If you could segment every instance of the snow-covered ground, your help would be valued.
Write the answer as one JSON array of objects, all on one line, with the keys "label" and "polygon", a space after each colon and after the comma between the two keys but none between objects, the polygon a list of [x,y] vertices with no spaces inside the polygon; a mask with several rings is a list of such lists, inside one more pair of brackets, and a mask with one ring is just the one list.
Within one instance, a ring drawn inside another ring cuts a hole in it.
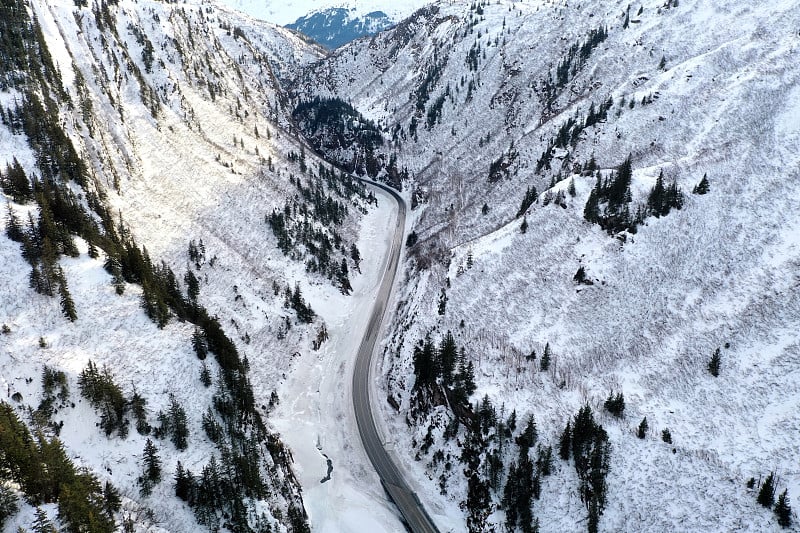
[{"label": "snow-covered ground", "polygon": [[[673,3],[563,2],[501,0],[483,5],[480,14],[471,2],[439,2],[436,10],[368,43],[352,43],[308,71],[296,84],[306,94],[338,95],[397,135],[386,149],[414,174],[411,184],[422,200],[415,228],[421,240],[407,267],[396,320],[383,365],[387,388],[402,405],[399,413],[382,406],[405,464],[426,489],[431,509],[442,523],[461,523],[466,485],[460,473],[449,475],[448,495],[440,495],[437,482],[444,468],[430,464],[437,447],[457,456],[457,447],[438,442],[417,461],[415,456],[432,418],[409,432],[406,423],[413,377],[413,344],[429,333],[437,340],[450,329],[475,365],[478,388],[472,402],[487,394],[499,410],[535,415],[543,443],[554,445],[567,420],[587,401],[610,434],[612,448],[608,507],[600,522],[601,530],[685,531],[775,530],[773,513],[757,505],[745,482],[776,470],[791,499],[800,497],[797,438],[800,370],[797,247],[800,175],[798,131],[797,2],[779,1],[763,5],[689,0]],[[687,194],[684,208],[659,219],[652,217],[624,245],[584,220],[582,211],[596,178],[573,173],[573,168],[594,158],[608,172],[632,155],[634,202],[643,202],[661,170]],[[585,528],[585,508],[579,500],[573,466],[558,462],[556,477],[547,480],[534,510],[544,531],[577,531]],[[542,99],[543,84],[572,47],[601,25],[608,28],[609,38],[592,51],[547,112]],[[537,162],[562,124],[572,117],[579,123],[609,97],[614,101],[607,118],[581,132],[565,149],[555,150],[551,168],[536,172]],[[528,232],[522,235],[516,213],[528,186],[547,192],[553,179],[566,178],[549,192],[564,191],[566,209],[540,201],[527,212]],[[603,412],[603,402],[612,389],[626,394],[626,417],[621,421]],[[489,163],[512,151],[518,154],[507,176],[489,183]],[[549,342],[555,358],[548,373],[524,358],[534,350],[540,355]],[[717,346],[728,366],[714,379],[705,368]],[[701,196],[690,193],[705,173],[711,182],[711,193]],[[648,439],[636,440],[635,429],[645,415],[651,427]],[[576,285],[571,279],[582,265],[595,285]],[[423,112],[415,115],[418,91],[430,78]],[[426,123],[433,103],[444,96],[440,119]],[[449,297],[444,316],[437,312],[441,290]],[[674,446],[661,442],[661,429],[671,429]],[[577,195],[565,193],[571,179]]]},{"label": "snow-covered ground", "polygon": [[310,294],[316,310],[329,326],[330,340],[318,351],[305,354],[295,363],[296,368],[278,390],[283,401],[272,419],[292,450],[296,463],[296,471],[304,491],[304,500],[314,531],[332,533],[349,531],[400,532],[404,529],[387,497],[359,439],[352,406],[352,378],[353,364],[371,313],[375,296],[384,271],[397,213],[396,203],[389,195],[376,188],[379,206],[362,219],[358,246],[366,255],[361,267],[364,274],[353,282],[354,292],[349,298],[330,291]]},{"label": "snow-covered ground", "polygon": [[[42,1],[31,3],[74,105],[62,109],[63,126],[89,167],[90,187],[106,197],[113,213],[156,263],[166,261],[180,281],[189,269],[200,279],[199,301],[215,316],[248,363],[255,401],[272,429],[268,406],[271,396],[294,371],[314,375],[313,357],[324,352],[330,365],[339,352],[323,344],[323,352],[313,352],[312,340],[325,323],[339,347],[349,347],[347,312],[369,307],[368,286],[384,258],[381,230],[390,229],[394,218],[388,201],[377,211],[367,209],[362,199],[343,199],[350,213],[337,231],[346,244],[359,240],[365,275],[350,272],[358,294],[352,302],[326,279],[307,273],[303,263],[283,256],[265,218],[274,208],[280,209],[298,193],[291,177],[303,174],[289,153],[300,153],[302,144],[284,128],[289,111],[278,79],[281,74],[320,57],[320,51],[288,31],[208,4],[179,5],[122,1],[108,8],[115,23],[113,30],[89,8],[81,9],[70,3]],[[139,531],[190,532],[199,528],[191,510],[175,497],[172,478],[177,462],[198,473],[216,451],[200,424],[214,390],[200,383],[201,364],[192,350],[193,325],[173,320],[161,330],[143,314],[140,286],[128,285],[119,297],[102,265],[105,258],[89,259],[85,242],[79,241],[80,257],[60,259],[79,317],[74,324],[62,317],[58,299],[42,297],[28,287],[29,266],[21,257],[20,246],[1,234],[0,240],[0,324],[8,325],[11,333],[0,335],[0,386],[7,401],[17,391],[23,399],[15,404],[24,420],[41,399],[42,365],[65,371],[74,404],[59,410],[53,420],[65,423],[60,435],[69,456],[104,480],[112,481],[124,497],[124,514],[133,516]],[[137,481],[145,438],[132,429],[126,439],[105,437],[96,426],[99,417],[78,392],[77,376],[90,359],[100,366],[107,365],[128,397],[134,389],[146,398],[150,424],[172,395],[187,409],[190,448],[179,452],[167,441],[157,441],[165,475],[150,497],[140,497]],[[347,426],[332,425],[330,446],[335,467],[331,507],[363,509],[342,520],[385,524],[389,532],[400,527],[388,508],[381,514],[373,510],[384,497],[366,458],[353,451]],[[0,125],[0,166],[16,157],[31,176],[37,160],[23,137]],[[311,307],[322,315],[310,327],[297,322],[294,312],[284,306],[284,288],[299,285]],[[4,531],[32,525],[32,508],[25,507]],[[299,446],[297,472],[312,472],[317,462]],[[188,258],[189,243],[203,241],[205,256],[198,267]],[[308,435],[301,423],[284,428],[288,438],[300,443]],[[266,512],[282,507],[280,489],[275,485],[270,501],[260,504]],[[11,203],[11,207],[23,221],[36,208]],[[324,517],[325,495],[315,499],[312,513]],[[290,478],[277,470],[270,472],[270,484]],[[328,405],[341,415],[350,402],[333,402]],[[145,62],[145,42],[153,47],[153,63]],[[11,107],[16,95],[3,92],[2,103]],[[346,505],[337,500],[339,490],[350,492]],[[308,165],[316,172],[319,162],[309,154]],[[207,359],[212,376],[218,375],[215,361]],[[362,211],[369,213],[370,224],[361,224]],[[336,454],[336,447],[350,451],[350,457]],[[289,406],[294,394],[289,386],[286,401]],[[336,380],[327,387],[336,393]],[[358,493],[363,479],[366,493]]]},{"label": "snow-covered ground", "polygon": [[[428,332],[437,340],[450,329],[476,367],[476,401],[486,393],[502,413],[535,414],[542,443],[553,444],[568,418],[589,402],[612,442],[608,505],[600,524],[604,531],[771,531],[778,526],[744,483],[774,470],[795,503],[799,495],[800,364],[800,219],[800,105],[796,1],[778,0],[765,6],[729,1],[681,0],[677,7],[653,0],[629,8],[626,2],[497,1],[480,6],[468,1],[446,2],[397,30],[338,51],[298,80],[301,93],[339,95],[388,128],[402,127],[387,149],[415,176],[406,190],[418,192],[422,205],[410,215],[421,242],[399,274],[394,323],[384,339],[375,398],[394,397],[402,406],[399,414],[382,401],[383,431],[441,529],[463,530],[465,484],[457,459],[442,495],[437,482],[444,469],[416,450],[428,427],[407,428],[413,344]],[[382,266],[394,212],[382,195],[378,209],[349,217],[340,233],[360,246],[363,275],[352,275],[355,294],[349,297],[281,254],[263,217],[297,193],[288,176],[300,174],[289,154],[301,145],[285,128],[291,108],[281,82],[324,55],[292,33],[199,1],[183,5],[125,0],[113,6],[118,36],[99,28],[93,10],[55,1],[32,2],[75,108],[63,109],[64,126],[89,164],[93,183],[155,260],[165,260],[182,278],[189,240],[204,240],[208,260],[199,270],[202,303],[216,315],[248,361],[256,402],[266,406],[274,389],[282,401],[269,418],[291,448],[313,529],[320,531],[403,531],[359,444],[350,404],[351,365]],[[78,323],[66,323],[56,302],[27,289],[28,268],[15,243],[0,235],[0,318],[12,331],[0,337],[0,387],[24,395],[20,407],[38,405],[42,364],[65,370],[76,401],[76,376],[89,360],[110,365],[126,393],[141,391],[154,415],[172,393],[185,405],[207,406],[210,393],[199,382],[200,365],[191,351],[191,327],[174,321],[161,331],[145,318],[135,285],[117,297],[101,262],[86,255],[61,260],[78,310]],[[164,481],[150,498],[139,498],[136,481],[143,438],[133,432],[125,441],[99,436],[95,411],[78,401],[56,414],[69,456],[119,487],[141,530],[194,531],[195,521]],[[633,197],[641,201],[662,169],[688,193],[685,208],[660,219],[651,218],[623,245],[583,219],[582,210],[595,179],[572,171],[593,156],[606,173],[631,154],[634,168]],[[533,509],[544,531],[581,531],[587,526],[573,467],[559,460]],[[546,113],[541,100],[542,82],[575,43],[603,24],[610,32]],[[608,118],[585,130],[540,173],[533,169],[561,124],[612,97]],[[179,460],[196,469],[214,450],[202,437],[200,409],[189,411],[190,449],[180,453],[164,441],[159,449],[167,471]],[[514,216],[529,185],[545,191],[557,176],[569,178],[551,189],[562,192],[573,179],[577,196],[566,196],[565,208],[538,203],[528,211],[525,235]],[[281,329],[292,313],[272,289],[296,283],[321,318],[312,326]],[[409,130],[421,81],[439,69],[424,110],[445,95],[439,122],[420,113],[416,137]],[[0,126],[0,165],[15,156],[29,172],[36,163],[24,140]],[[260,4],[277,23],[289,22],[318,4]],[[512,149],[519,155],[507,177],[488,183],[489,164]],[[620,421],[603,412],[602,402],[612,389],[626,393],[626,415]],[[541,372],[523,357],[549,343],[554,353],[550,371]],[[716,347],[722,348],[722,371],[716,379],[704,367]],[[135,28],[145,33],[156,57],[149,71]],[[324,321],[331,338],[316,352],[310,342]],[[27,506],[6,531],[30,525],[32,510]],[[652,428],[646,440],[635,439],[634,430],[644,415]],[[704,173],[712,185],[708,195],[689,194]],[[582,265],[595,285],[576,285],[571,278]],[[442,444],[437,426],[435,450],[459,454],[454,444]],[[449,299],[443,316],[436,309],[442,288]],[[660,430],[669,426],[674,444],[661,442]],[[7,108],[18,95],[3,93],[0,100]],[[23,219],[30,207],[12,206]]]}]

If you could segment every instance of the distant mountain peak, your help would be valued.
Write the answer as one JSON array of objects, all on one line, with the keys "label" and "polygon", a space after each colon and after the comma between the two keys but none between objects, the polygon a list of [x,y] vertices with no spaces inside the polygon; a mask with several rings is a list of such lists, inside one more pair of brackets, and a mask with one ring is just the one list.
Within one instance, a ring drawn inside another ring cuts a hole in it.
[{"label": "distant mountain peak", "polygon": [[320,44],[330,49],[334,49],[360,37],[374,34],[392,26],[396,23],[383,11],[373,11],[359,16],[355,7],[333,7],[316,11],[299,18],[287,27],[300,32],[310,37]]}]

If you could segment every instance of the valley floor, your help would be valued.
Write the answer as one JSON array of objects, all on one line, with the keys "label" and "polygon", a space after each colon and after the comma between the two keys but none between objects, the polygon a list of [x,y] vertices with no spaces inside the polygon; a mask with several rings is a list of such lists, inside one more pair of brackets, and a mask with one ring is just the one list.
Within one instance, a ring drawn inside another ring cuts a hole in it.
[{"label": "valley floor", "polygon": [[[304,492],[304,500],[313,531],[322,533],[351,531],[398,532],[405,531],[393,506],[387,499],[379,480],[362,447],[353,413],[351,388],[353,365],[386,264],[393,229],[397,216],[397,206],[387,194],[376,189],[379,205],[363,218],[358,246],[364,258],[361,264],[362,275],[353,277],[354,294],[346,296],[330,291],[328,287],[308,294],[316,310],[328,325],[330,338],[318,351],[302,356],[310,360],[297,362],[278,390],[282,403],[271,419],[294,454],[294,467]],[[330,473],[330,480],[322,482]],[[329,472],[328,459],[332,468]]]}]

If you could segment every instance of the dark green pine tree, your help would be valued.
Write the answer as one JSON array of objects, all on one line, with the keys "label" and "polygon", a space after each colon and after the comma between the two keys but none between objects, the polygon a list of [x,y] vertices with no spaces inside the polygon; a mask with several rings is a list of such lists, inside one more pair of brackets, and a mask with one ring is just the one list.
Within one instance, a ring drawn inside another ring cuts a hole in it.
[{"label": "dark green pine tree", "polygon": [[631,201],[630,185],[632,180],[632,164],[630,154],[623,163],[617,168],[616,175],[612,178],[608,188],[608,194],[609,210],[613,210]]},{"label": "dark green pine tree", "polygon": [[199,282],[197,278],[189,268],[183,278],[187,288],[187,295],[191,301],[196,301],[199,294]]},{"label": "dark green pine tree", "polygon": [[517,503],[519,500],[519,493],[517,469],[516,465],[513,461],[509,468],[506,484],[503,491],[502,504],[506,514],[506,526],[508,531],[515,531],[518,520]]},{"label": "dark green pine tree", "polygon": [[466,508],[468,509],[467,526],[469,531],[484,531],[490,510],[491,496],[488,485],[474,472],[468,479],[468,487],[466,503]]},{"label": "dark green pine tree", "polygon": [[714,352],[707,366],[708,371],[713,377],[718,377],[720,369],[721,363],[721,357],[720,350],[718,347]]},{"label": "dark green pine tree", "polygon": [[158,455],[156,447],[148,437],[145,445],[142,462],[143,472],[139,479],[140,492],[144,496],[149,496],[152,492],[153,487],[161,481],[161,461]]},{"label": "dark green pine tree", "polygon": [[192,505],[194,502],[195,485],[194,481],[194,477],[191,471],[183,468],[182,463],[178,461],[174,478],[175,486],[175,495],[182,500]]},{"label": "dark green pine tree", "polygon": [[118,512],[121,508],[121,497],[119,491],[108,481],[106,481],[103,487],[103,493],[104,507],[109,517],[113,517],[114,513]]},{"label": "dark green pine tree", "polygon": [[591,223],[596,223],[600,220],[599,211],[599,197],[601,193],[602,187],[601,177],[598,175],[596,184],[590,193],[584,209],[584,219]]},{"label": "dark green pine tree", "polygon": [[56,269],[56,273],[58,284],[58,288],[62,312],[66,318],[73,322],[77,320],[77,313],[74,302],[68,289],[67,282],[62,269],[58,266]]},{"label": "dark green pine tree", "polygon": [[526,424],[520,435],[516,439],[516,443],[519,448],[519,452],[520,456],[527,454],[530,449],[535,445],[538,437],[538,432],[534,416],[531,413],[526,420]]},{"label": "dark green pine tree", "polygon": [[547,342],[543,354],[540,360],[540,371],[544,372],[548,371],[550,366],[551,360],[551,354],[549,346]]},{"label": "dark green pine tree", "polygon": [[671,432],[669,428],[665,428],[662,432],[662,440],[666,443],[671,444],[672,442]]},{"label": "dark green pine tree", "polygon": [[430,338],[427,336],[421,347],[415,347],[413,360],[416,379],[414,388],[417,389],[431,385],[435,382],[437,375],[436,363],[434,355],[434,347]]},{"label": "dark green pine tree", "polygon": [[185,450],[188,446],[188,438],[187,417],[184,409],[172,395],[170,398],[170,404],[167,415],[171,422],[171,440],[178,450]]},{"label": "dark green pine tree", "polygon": [[16,203],[24,204],[34,199],[34,195],[28,178],[19,162],[14,157],[12,165],[7,165],[5,174],[0,181],[3,191],[10,195]]},{"label": "dark green pine tree", "polygon": [[343,294],[348,295],[352,292],[352,288],[351,283],[349,279],[348,266],[345,258],[342,258],[341,264],[339,270],[339,278],[340,290]]},{"label": "dark green pine tree", "polygon": [[438,352],[438,359],[440,366],[440,375],[442,376],[444,385],[449,387],[452,383],[453,372],[454,372],[458,354],[458,349],[451,331],[448,330],[441,342]]},{"label": "dark green pine tree", "polygon": [[788,496],[788,491],[786,488],[780,495],[774,509],[775,514],[777,515],[778,523],[781,527],[786,528],[790,527],[792,522],[791,509]]},{"label": "dark green pine tree", "polygon": [[637,437],[640,439],[644,439],[646,436],[649,427],[646,416],[644,417],[637,429]]},{"label": "dark green pine tree", "polygon": [[350,255],[352,262],[353,260],[354,267],[357,272],[360,272],[360,266],[361,258],[360,253],[355,243],[351,244]]},{"label": "dark green pine tree", "polygon": [[192,345],[197,356],[201,361],[206,359],[208,352],[207,342],[203,333],[199,328],[195,328],[192,337]]},{"label": "dark green pine tree", "polygon": [[5,483],[0,483],[0,527],[4,526],[6,521],[17,513],[19,509],[18,497],[13,489]]},{"label": "dark green pine tree", "polygon": [[[528,187],[522,201],[519,209],[516,216],[518,217],[523,215],[533,203],[535,203],[538,197],[538,193],[535,187]],[[487,207],[487,213],[488,211],[488,205]]]},{"label": "dark green pine tree", "polygon": [[623,393],[619,392],[615,396],[612,390],[609,396],[604,403],[604,408],[617,418],[621,418],[623,415],[625,407],[624,397]]},{"label": "dark green pine tree", "polygon": [[705,173],[700,182],[695,186],[693,190],[693,194],[702,195],[706,194],[710,191],[710,187],[708,179]]},{"label": "dark green pine tree", "polygon": [[35,512],[35,519],[32,525],[31,530],[35,533],[57,533],[58,531],[54,524],[48,517],[46,512],[38,506]]},{"label": "dark green pine tree", "polygon": [[649,193],[647,203],[648,212],[657,217],[664,216],[666,191],[663,182],[663,169],[659,175],[654,186]]},{"label": "dark green pine tree", "polygon": [[152,428],[151,427],[147,420],[146,399],[138,393],[138,391],[134,388],[133,394],[129,402],[131,411],[135,420],[135,425],[137,432],[141,435],[146,435],[150,434]]},{"label": "dark green pine tree", "polygon": [[774,472],[770,472],[761,487],[756,501],[763,506],[768,508],[772,507],[775,501],[775,485]]},{"label": "dark green pine tree", "polygon": [[16,242],[23,242],[25,235],[22,225],[19,219],[10,204],[11,203],[7,203],[6,228],[6,234],[9,239]]},{"label": "dark green pine tree", "polygon": [[200,377],[201,383],[206,387],[210,387],[212,383],[212,378],[210,370],[204,360],[201,368]]},{"label": "dark green pine tree", "polygon": [[572,445],[571,442],[571,433],[572,435],[571,423],[569,420],[564,430],[561,435],[559,442],[559,455],[563,461],[569,460]]}]

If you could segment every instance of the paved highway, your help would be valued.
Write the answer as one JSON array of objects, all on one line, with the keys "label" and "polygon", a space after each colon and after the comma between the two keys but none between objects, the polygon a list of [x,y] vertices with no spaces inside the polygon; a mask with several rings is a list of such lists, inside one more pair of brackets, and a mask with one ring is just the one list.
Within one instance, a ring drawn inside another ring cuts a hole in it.
[{"label": "paved highway", "polygon": [[384,447],[376,428],[371,408],[370,391],[370,373],[372,357],[395,279],[403,243],[406,214],[406,204],[396,191],[382,184],[366,180],[361,180],[369,185],[379,188],[389,193],[398,203],[398,219],[387,264],[372,313],[358,352],[353,375],[353,401],[356,420],[362,442],[369,458],[380,478],[384,488],[401,513],[408,528],[415,533],[438,533],[438,530],[416,495],[405,482],[401,473]]}]

